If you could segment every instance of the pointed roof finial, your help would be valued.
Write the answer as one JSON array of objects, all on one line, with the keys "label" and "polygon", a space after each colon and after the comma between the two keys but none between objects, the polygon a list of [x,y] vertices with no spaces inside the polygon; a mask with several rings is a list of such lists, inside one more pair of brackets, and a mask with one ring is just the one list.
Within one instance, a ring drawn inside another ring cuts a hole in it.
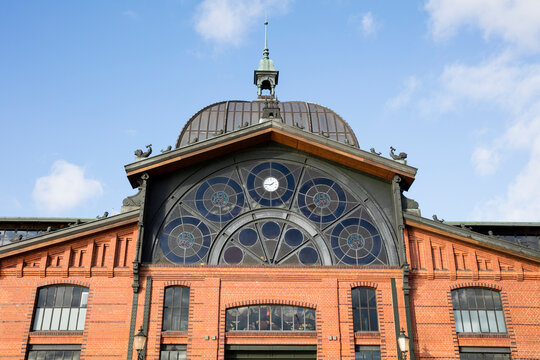
[{"label": "pointed roof finial", "polygon": [[265,47],[263,51],[263,58],[268,59],[269,59],[269,52],[267,38],[267,30],[268,22],[265,16],[265,23],[264,21],[265,29]]},{"label": "pointed roof finial", "polygon": [[268,22],[266,18],[264,23],[265,27],[265,47],[263,51],[263,58],[259,61],[259,65],[258,69],[254,73],[254,83],[257,87],[258,98],[262,99],[262,90],[270,90],[270,96],[274,98],[275,92],[275,86],[277,85],[279,72],[275,68],[273,62],[269,57],[268,40],[267,30]]}]

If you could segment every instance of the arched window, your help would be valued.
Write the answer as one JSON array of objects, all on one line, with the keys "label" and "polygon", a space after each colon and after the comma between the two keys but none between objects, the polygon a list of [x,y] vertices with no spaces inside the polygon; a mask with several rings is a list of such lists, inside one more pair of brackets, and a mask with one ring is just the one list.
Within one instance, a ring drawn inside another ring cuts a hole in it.
[{"label": "arched window", "polygon": [[247,306],[227,309],[226,318],[226,331],[316,331],[316,319],[315,310],[310,308],[276,305],[256,305],[254,306]]},{"label": "arched window", "polygon": [[458,289],[452,291],[452,298],[456,328],[456,332],[461,333],[506,333],[506,329],[503,311],[499,292],[484,288],[471,287]]},{"label": "arched window", "polygon": [[38,299],[33,324],[33,331],[81,331],[84,329],[88,298],[88,289],[83,287],[70,285],[55,285],[44,287],[39,290]]},{"label": "arched window", "polygon": [[165,331],[187,331],[189,314],[189,304],[190,290],[188,287],[178,286],[174,286],[165,288],[165,294],[162,329]]},{"label": "arched window", "polygon": [[353,319],[354,331],[379,331],[378,324],[377,308],[375,290],[370,288],[359,287],[352,289],[352,299]]}]

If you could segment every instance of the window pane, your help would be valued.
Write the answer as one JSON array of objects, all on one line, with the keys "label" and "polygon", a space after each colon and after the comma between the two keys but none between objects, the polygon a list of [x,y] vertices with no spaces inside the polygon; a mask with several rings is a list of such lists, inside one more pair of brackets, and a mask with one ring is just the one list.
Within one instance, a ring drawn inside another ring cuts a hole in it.
[{"label": "window pane", "polygon": [[281,306],[274,306],[272,309],[271,326],[271,330],[281,330],[282,328],[282,318],[281,320],[282,313],[281,309],[282,310]]},{"label": "window pane", "polygon": [[[259,323],[259,307],[254,306],[249,308],[249,330],[260,330],[258,329]],[[285,315],[285,310],[284,312],[284,317]],[[291,319],[292,321],[292,317],[291,315]]]},{"label": "window pane", "polygon": [[315,331],[316,329],[316,315],[315,310],[311,309],[306,309],[305,314],[305,316],[306,330],[311,331]]},{"label": "window pane", "polygon": [[463,326],[463,331],[466,332],[472,332],[472,329],[470,319],[469,312],[470,311],[465,310],[461,311]]},{"label": "window pane", "polygon": [[33,331],[40,330],[40,329],[42,325],[43,315],[43,309],[37,308],[36,311],[34,320],[34,324]]},{"label": "window pane", "polygon": [[165,299],[164,306],[167,307],[171,307],[172,305],[174,289],[170,287],[165,289]]},{"label": "window pane", "polygon": [[172,323],[170,331],[171,330],[180,330],[180,308],[173,308],[172,311]]},{"label": "window pane", "polygon": [[456,328],[456,332],[460,333],[463,332],[462,321],[461,315],[461,311],[459,310],[454,310],[454,315]]},{"label": "window pane", "polygon": [[61,311],[61,318],[60,323],[59,330],[68,330],[68,323],[70,311],[72,309],[68,308],[62,308]]},{"label": "window pane", "polygon": [[242,308],[238,308],[238,322],[237,329],[238,331],[242,331],[247,330],[247,320],[248,308],[246,307],[240,307]]},{"label": "window pane", "polygon": [[260,311],[260,330],[267,330],[269,329],[270,321],[270,311],[269,307],[265,306],[261,306]]},{"label": "window pane", "polygon": [[189,305],[190,289],[186,287],[183,288],[182,297],[182,306],[188,307]]},{"label": "window pane", "polygon": [[289,306],[285,306],[284,308],[283,306],[283,330],[285,330],[289,331],[293,330],[294,317],[295,313],[294,308]]},{"label": "window pane", "polygon": [[66,288],[62,287],[58,287],[56,293],[56,295],[54,307],[61,307],[63,306],[64,290]]},{"label": "window pane", "polygon": [[473,332],[480,332],[480,326],[478,316],[478,312],[475,310],[471,310],[470,313],[472,329]]},{"label": "window pane", "polygon": [[490,329],[490,332],[498,332],[498,329],[496,320],[495,311],[489,311],[487,312],[489,325]]},{"label": "window pane", "polygon": [[79,312],[79,308],[71,308],[70,310],[70,314],[69,321],[68,330],[75,331],[77,328],[78,318]]},{"label": "window pane", "polygon": [[467,303],[466,289],[460,289],[458,290],[459,306],[460,306],[459,309],[466,309],[468,301]]},{"label": "window pane", "polygon": [[486,309],[494,309],[493,294],[493,292],[491,291],[487,291],[485,294],[485,299]]},{"label": "window pane", "polygon": [[369,331],[378,331],[377,310],[376,312],[376,309],[371,309],[369,310],[370,320],[370,324]]},{"label": "window pane", "polygon": [[81,330],[80,331],[84,330],[85,321],[86,313],[87,310],[84,308],[79,310],[79,315],[77,327],[77,330]]},{"label": "window pane", "polygon": [[375,291],[371,289],[368,289],[368,304],[370,308],[375,308],[376,306],[376,300]]},{"label": "window pane", "polygon": [[360,331],[361,327],[360,316],[360,312],[358,309],[354,309],[356,310],[353,310],[353,325],[354,331]]},{"label": "window pane", "polygon": [[184,308],[182,308],[181,315],[181,321],[180,330],[182,331],[186,331],[188,328],[188,315],[189,317],[188,309]]},{"label": "window pane", "polygon": [[304,330],[304,313],[302,308],[296,308],[296,309],[294,317],[294,330]]},{"label": "window pane", "polygon": [[81,308],[85,308],[87,307],[88,297],[88,290],[84,289],[82,291],[81,298],[81,302],[80,306]]},{"label": "window pane", "polygon": [[504,333],[506,333],[506,329],[504,317],[503,312],[500,310],[499,310],[495,312],[496,314],[497,321],[498,325],[498,328],[499,332]]},{"label": "window pane", "polygon": [[52,309],[50,308],[45,308],[44,311],[43,321],[42,323],[41,330],[50,330],[50,324],[52,316]]},{"label": "window pane", "polygon": [[486,311],[485,310],[481,310],[480,312],[479,310],[479,315],[481,330],[481,332],[489,332],[489,328]]},{"label": "window pane", "polygon": [[56,287],[50,287],[48,290],[47,294],[47,298],[45,306],[48,307],[53,307]]},{"label": "window pane", "polygon": [[47,294],[47,288],[41,288],[39,292],[39,296],[37,306],[40,307],[44,307],[46,302]]},{"label": "window pane", "polygon": [[163,318],[163,322],[162,326],[163,330],[171,330],[172,313],[172,309],[170,308],[164,308]]},{"label": "window pane", "polygon": [[361,331],[367,331],[369,328],[369,317],[368,319],[369,314],[367,309],[362,309],[360,315],[361,313]]},{"label": "window pane", "polygon": [[366,307],[368,306],[367,289],[363,288],[361,288],[360,291],[360,306],[362,307]]},{"label": "window pane", "polygon": [[70,286],[65,288],[63,305],[61,306],[66,307],[70,307],[71,305],[72,296],[73,292],[73,287]]},{"label": "window pane", "polygon": [[353,289],[351,294],[352,296],[352,303],[353,309],[359,307],[359,290],[360,289],[356,288],[354,289]]},{"label": "window pane", "polygon": [[73,294],[71,306],[73,308],[78,307],[76,308],[80,307],[80,301],[82,288],[78,287],[75,287],[73,290]]}]

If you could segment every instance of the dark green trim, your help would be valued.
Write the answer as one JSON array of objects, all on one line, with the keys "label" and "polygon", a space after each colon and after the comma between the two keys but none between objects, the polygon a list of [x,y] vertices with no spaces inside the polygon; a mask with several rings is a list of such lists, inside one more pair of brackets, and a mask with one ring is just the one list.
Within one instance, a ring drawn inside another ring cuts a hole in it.
[{"label": "dark green trim", "polygon": [[[148,275],[146,279],[145,300],[143,314],[143,323],[142,325],[144,334],[148,335],[148,329],[149,315],[151,299],[152,277]],[[141,355],[143,360],[146,358],[146,345]]]},{"label": "dark green trim", "polygon": [[406,247],[403,232],[405,228],[403,219],[401,195],[401,184],[400,186],[402,180],[400,176],[395,175],[392,181],[392,196],[394,207],[395,223],[398,242],[398,252],[400,260],[400,265],[407,264],[406,251]]},{"label": "dark green trim", "polygon": [[415,360],[414,347],[414,338],[412,332],[412,323],[410,307],[410,298],[409,294],[410,290],[409,281],[409,267],[407,264],[402,267],[403,279],[403,289],[405,309],[406,320],[407,328],[407,335],[409,338],[409,354],[408,358],[411,360]]},{"label": "dark green trim", "polygon": [[133,345],[136,323],[137,310],[138,298],[138,293],[134,292],[133,295],[131,314],[130,326],[130,330],[128,342],[127,356],[126,360],[132,360],[133,349]]},{"label": "dark green trim", "polygon": [[398,311],[397,293],[396,282],[394,278],[391,278],[392,299],[392,303],[394,316],[394,321],[395,335],[396,343],[397,355],[399,360],[402,360],[401,351],[399,350],[399,346],[398,339],[400,331],[399,310]]}]

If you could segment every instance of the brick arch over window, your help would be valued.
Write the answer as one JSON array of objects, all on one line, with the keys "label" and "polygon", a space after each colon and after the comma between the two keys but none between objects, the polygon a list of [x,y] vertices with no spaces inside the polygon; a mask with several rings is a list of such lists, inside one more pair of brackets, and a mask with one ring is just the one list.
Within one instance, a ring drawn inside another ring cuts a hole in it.
[{"label": "brick arch over window", "polygon": [[355,282],[350,284],[351,290],[352,288],[361,287],[365,287],[369,288],[376,289],[378,284],[374,282],[362,281],[358,282]]},{"label": "brick arch over window", "polygon": [[32,327],[32,331],[83,331],[85,324],[88,300],[89,288],[68,282],[60,282],[46,285],[38,288]]},{"label": "brick arch over window", "polygon": [[500,285],[492,283],[480,282],[467,282],[465,283],[460,283],[454,284],[450,286],[450,290],[455,290],[460,288],[477,287],[485,288],[497,291],[502,291],[502,287]]},{"label": "brick arch over window", "polygon": [[244,306],[257,305],[277,305],[292,306],[309,308],[314,310],[318,309],[317,308],[316,304],[308,303],[308,302],[292,300],[282,299],[251,299],[247,300],[244,300],[230,303],[225,306],[226,309]]}]

